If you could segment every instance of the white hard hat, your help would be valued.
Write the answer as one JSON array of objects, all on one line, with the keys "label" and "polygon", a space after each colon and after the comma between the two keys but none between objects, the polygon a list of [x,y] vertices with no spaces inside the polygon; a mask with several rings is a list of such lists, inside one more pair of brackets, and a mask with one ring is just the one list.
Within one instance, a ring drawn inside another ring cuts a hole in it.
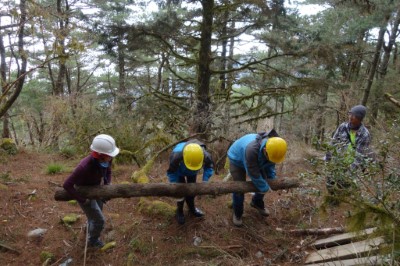
[{"label": "white hard hat", "polygon": [[109,155],[107,156],[115,157],[119,152],[120,151],[118,147],[117,148],[115,142],[114,138],[108,135],[104,134],[100,134],[94,138],[92,143],[90,147],[91,150],[99,153]]}]

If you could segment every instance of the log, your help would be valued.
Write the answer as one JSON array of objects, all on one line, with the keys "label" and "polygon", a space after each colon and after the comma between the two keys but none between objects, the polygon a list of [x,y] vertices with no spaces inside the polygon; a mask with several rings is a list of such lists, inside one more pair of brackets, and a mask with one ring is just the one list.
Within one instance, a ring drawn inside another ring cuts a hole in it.
[{"label": "log", "polygon": [[320,228],[314,229],[297,229],[285,230],[281,228],[276,228],[276,231],[287,233],[288,233],[295,236],[314,235],[318,236],[323,235],[329,235],[336,234],[340,234],[345,232],[345,229],[341,227],[336,227],[332,228],[326,228],[318,229]]},{"label": "log", "polygon": [[400,101],[399,101],[392,96],[391,94],[387,93],[384,94],[386,98],[398,107],[400,108]]},{"label": "log", "polygon": [[[234,181],[232,182],[193,183],[188,184],[184,183],[177,184],[165,183],[135,184],[119,184],[103,186],[96,186],[86,187],[82,186],[77,188],[77,190],[83,197],[91,199],[108,198],[124,198],[148,196],[155,196],[178,197],[201,195],[217,195],[226,194],[234,192],[242,193],[251,192],[257,192],[258,190],[251,181],[245,182]],[[280,190],[299,187],[299,183],[298,180],[283,179],[279,180],[269,181],[269,184],[272,190]],[[70,194],[63,189],[56,189],[54,197],[56,201],[67,201],[73,199]]]}]

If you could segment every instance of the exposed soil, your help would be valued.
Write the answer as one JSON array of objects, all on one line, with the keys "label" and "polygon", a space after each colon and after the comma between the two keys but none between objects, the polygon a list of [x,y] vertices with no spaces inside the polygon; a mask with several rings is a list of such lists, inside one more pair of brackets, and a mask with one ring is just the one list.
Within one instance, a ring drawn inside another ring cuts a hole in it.
[{"label": "exposed soil", "polygon": [[[275,191],[266,195],[266,203],[272,215],[266,218],[260,216],[257,211],[249,206],[251,195],[247,193],[244,218],[244,227],[238,228],[232,225],[232,211],[229,207],[232,195],[225,195],[214,198],[206,196],[196,199],[196,204],[207,214],[203,220],[187,215],[187,223],[180,227],[174,219],[161,215],[150,215],[140,212],[138,206],[140,198],[114,199],[105,204],[106,227],[102,234],[102,238],[105,242],[116,241],[116,247],[104,252],[88,248],[85,265],[300,265],[306,254],[307,249],[306,245],[316,237],[297,237],[274,230],[278,227],[286,229],[301,228],[335,227],[343,224],[343,218],[339,210],[329,210],[328,216],[323,216],[317,211],[322,198],[304,192],[300,188],[287,191]],[[85,230],[86,218],[79,207],[65,202],[56,202],[53,198],[55,188],[62,183],[80,159],[69,160],[53,154],[40,154],[22,151],[17,155],[5,158],[0,163],[0,183],[6,186],[0,188],[0,241],[18,251],[19,255],[0,247],[0,265],[43,265],[39,255],[44,251],[54,253],[54,260],[48,265],[57,265],[72,257],[72,265],[84,265]],[[290,159],[277,169],[278,176],[296,176],[308,167],[301,158]],[[116,165],[113,171],[113,184],[128,181],[136,166],[130,165]],[[168,164],[157,162],[151,174],[151,182],[166,182],[165,172]],[[63,174],[46,175],[46,168],[52,161],[67,166]],[[69,228],[60,222],[61,218],[70,213],[80,214],[81,218]],[[37,228],[49,229],[41,239],[29,239],[26,233]],[[153,198],[168,203],[174,206],[176,200],[169,198]],[[225,175],[212,177],[213,182],[221,181]],[[202,238],[198,246],[193,245],[195,236]],[[321,188],[324,184],[315,184]]]}]

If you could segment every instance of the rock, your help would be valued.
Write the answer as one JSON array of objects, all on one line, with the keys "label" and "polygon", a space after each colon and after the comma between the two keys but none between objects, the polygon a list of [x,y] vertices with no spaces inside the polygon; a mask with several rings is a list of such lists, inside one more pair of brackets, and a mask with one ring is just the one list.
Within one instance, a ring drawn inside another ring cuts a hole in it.
[{"label": "rock", "polygon": [[80,217],[80,215],[74,214],[68,214],[62,218],[62,221],[66,224],[72,224],[76,222]]},{"label": "rock", "polygon": [[201,244],[202,240],[200,237],[196,236],[193,238],[193,245],[195,246],[199,246]]},{"label": "rock", "polygon": [[60,264],[58,265],[61,266],[66,266],[70,265],[73,261],[73,259],[72,258],[68,258],[67,260]]},{"label": "rock", "polygon": [[40,238],[44,236],[44,235],[47,231],[47,229],[39,228],[33,230],[29,232],[28,232],[27,236],[30,238]]},{"label": "rock", "polygon": [[260,259],[260,258],[264,257],[264,254],[260,251],[258,251],[255,255],[256,257]]}]

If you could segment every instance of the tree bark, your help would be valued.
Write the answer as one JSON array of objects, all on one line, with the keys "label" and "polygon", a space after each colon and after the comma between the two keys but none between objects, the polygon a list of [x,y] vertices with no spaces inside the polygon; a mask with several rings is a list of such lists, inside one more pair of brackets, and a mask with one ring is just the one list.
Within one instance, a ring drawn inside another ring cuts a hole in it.
[{"label": "tree bark", "polygon": [[377,69],[382,48],[384,39],[384,35],[386,31],[386,23],[385,26],[382,26],[379,31],[377,43],[376,45],[374,57],[372,62],[371,65],[370,71],[367,79],[367,83],[364,92],[363,97],[361,103],[362,105],[366,106],[368,101],[369,96],[373,82],[374,77]]},{"label": "tree bark", "polygon": [[[27,19],[26,0],[21,0],[19,5],[20,11],[20,17],[19,24],[20,26],[18,30],[18,52],[21,59],[21,68],[18,64],[17,79],[11,84],[7,84],[7,86],[0,98],[0,119],[13,104],[18,97],[23,88],[24,83],[25,79],[27,64],[27,56],[24,50],[25,25]],[[14,87],[15,89],[13,92],[9,94],[8,99],[3,101],[3,97],[5,97]],[[14,59],[18,60],[17,58]]]},{"label": "tree bark", "polygon": [[[241,182],[238,181],[234,182],[204,183],[175,184],[165,183],[137,184],[121,184],[102,186],[80,187],[76,190],[84,197],[89,198],[125,198],[147,196],[155,196],[178,197],[201,195],[215,195],[226,194],[234,192],[246,193],[247,192],[257,192],[258,190],[251,181],[245,182]],[[279,190],[299,187],[299,183],[297,180],[281,179],[283,180],[269,181],[269,184],[272,190]],[[64,189],[57,189],[54,197],[56,201],[67,201],[73,199]]]},{"label": "tree bark", "polygon": [[399,108],[400,108],[400,101],[396,100],[391,94],[387,93],[385,93],[385,97]]},{"label": "tree bark", "polygon": [[342,227],[334,227],[336,228],[332,228],[312,229],[297,229],[287,230],[280,228],[276,228],[276,231],[288,233],[292,235],[298,236],[313,235],[318,235],[316,236],[323,235],[328,235],[345,233],[345,229]]},{"label": "tree bark", "polygon": [[212,33],[214,9],[214,0],[202,0],[201,3],[203,8],[202,13],[201,37],[198,63],[197,92],[197,102],[193,120],[193,133],[203,133],[207,132],[211,124],[210,109],[210,89],[211,71],[210,66],[212,58],[211,55],[211,47]]}]

